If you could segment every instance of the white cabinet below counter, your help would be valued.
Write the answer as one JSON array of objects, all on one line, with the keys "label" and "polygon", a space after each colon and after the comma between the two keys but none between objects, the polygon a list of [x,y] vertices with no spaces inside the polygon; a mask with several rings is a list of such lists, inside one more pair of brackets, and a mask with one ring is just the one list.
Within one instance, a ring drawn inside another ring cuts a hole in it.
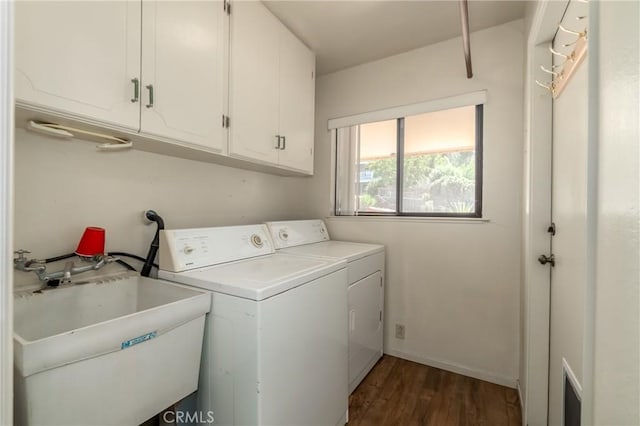
[{"label": "white cabinet below counter", "polygon": [[230,129],[229,152],[231,156],[253,160],[310,174],[313,172],[314,111],[315,77],[315,55],[299,40],[260,2],[234,2],[231,18],[230,89]]}]

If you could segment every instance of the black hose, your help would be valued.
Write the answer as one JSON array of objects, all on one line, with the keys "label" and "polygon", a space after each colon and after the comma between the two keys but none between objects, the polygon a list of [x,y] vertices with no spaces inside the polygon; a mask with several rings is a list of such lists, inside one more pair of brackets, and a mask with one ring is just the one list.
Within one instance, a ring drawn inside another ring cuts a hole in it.
[{"label": "black hose", "polygon": [[74,253],[70,253],[66,254],[49,258],[45,259],[44,262],[47,263],[57,262],[58,261],[63,260],[76,256],[76,254]]},{"label": "black hose", "polygon": [[[137,255],[124,252],[109,252],[110,255],[121,256],[123,256],[131,258],[137,260],[141,262],[146,262],[146,259],[142,257]],[[159,268],[158,264],[154,263],[151,265],[156,268]]]},{"label": "black hose", "polygon": [[[76,253],[69,253],[61,255],[45,259],[44,262],[49,263],[55,262],[67,259],[77,256]],[[122,260],[118,259],[116,262],[127,269],[132,271],[136,271],[136,269],[126,262]],[[120,253],[123,255],[139,259],[139,260],[144,261],[144,259],[138,256],[132,255],[128,255],[124,253]],[[116,252],[109,254],[117,254]]]},{"label": "black hose", "polygon": [[137,272],[135,268],[134,268],[129,264],[126,262],[120,259],[116,259],[118,260],[114,261],[127,269],[131,271],[135,271]]},{"label": "black hose", "polygon": [[157,226],[156,232],[152,241],[144,264],[141,271],[140,275],[148,278],[159,247],[159,232],[164,229],[164,224],[163,220],[155,211],[151,210],[147,210],[145,213],[146,218],[152,222],[156,222]]}]

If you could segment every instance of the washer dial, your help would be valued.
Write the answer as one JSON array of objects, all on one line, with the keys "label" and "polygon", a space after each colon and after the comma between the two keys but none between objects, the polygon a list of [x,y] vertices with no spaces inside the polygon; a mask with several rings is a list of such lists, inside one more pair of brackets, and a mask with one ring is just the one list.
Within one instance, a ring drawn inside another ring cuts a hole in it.
[{"label": "washer dial", "polygon": [[251,243],[257,248],[262,248],[264,245],[264,243],[261,237],[257,234],[253,234],[250,238]]}]

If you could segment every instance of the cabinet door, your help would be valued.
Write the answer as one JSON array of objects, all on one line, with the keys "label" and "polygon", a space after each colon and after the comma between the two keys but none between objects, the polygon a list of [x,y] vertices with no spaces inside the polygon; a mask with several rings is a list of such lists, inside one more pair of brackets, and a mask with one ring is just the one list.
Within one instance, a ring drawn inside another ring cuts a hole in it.
[{"label": "cabinet door", "polygon": [[219,152],[223,150],[226,144],[222,123],[223,107],[225,103],[224,94],[225,32],[227,16],[222,1],[143,1],[142,12],[142,93],[141,133],[149,134],[194,144]]},{"label": "cabinet door", "polygon": [[139,126],[139,102],[134,102],[134,84],[131,80],[140,76],[140,2],[106,1],[81,2],[20,1],[15,3],[15,94],[18,103],[99,121],[120,127],[137,130]]},{"label": "cabinet door", "polygon": [[287,29],[283,27],[281,32],[280,55],[280,127],[280,133],[285,137],[284,146],[280,151],[279,163],[283,166],[313,173],[314,114],[315,74],[315,55]]},{"label": "cabinet door", "polygon": [[382,318],[383,302],[382,273],[379,271],[364,278],[349,286],[348,294],[349,316],[349,393],[353,391],[366,375],[382,354]]},{"label": "cabinet door", "polygon": [[277,147],[279,104],[279,44],[282,24],[258,1],[239,1],[233,3],[231,18],[230,85],[230,138],[229,151],[232,156],[241,157],[277,165],[279,151]]}]

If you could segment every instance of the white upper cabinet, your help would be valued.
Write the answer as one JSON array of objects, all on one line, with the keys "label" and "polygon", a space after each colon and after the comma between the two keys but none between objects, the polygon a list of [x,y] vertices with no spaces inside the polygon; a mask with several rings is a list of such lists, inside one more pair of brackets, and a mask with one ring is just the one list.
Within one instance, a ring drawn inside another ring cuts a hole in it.
[{"label": "white upper cabinet", "polygon": [[226,130],[222,127],[225,99],[224,91],[226,76],[224,70],[226,46],[225,28],[226,16],[222,1],[142,1],[142,16],[141,133],[174,139],[203,146],[222,153],[226,147]]},{"label": "white upper cabinet", "polygon": [[250,1],[239,1],[232,4],[230,67],[230,141],[229,152],[233,155],[258,160],[269,163],[278,164],[278,155],[279,85],[279,61],[280,23],[260,2]]},{"label": "white upper cabinet", "polygon": [[227,38],[227,15],[222,1],[137,1],[114,1],[18,2],[16,9],[16,96],[18,104],[115,126],[171,141],[185,142],[216,152],[224,152],[226,147],[226,131],[221,123],[226,101],[225,93]]},{"label": "white upper cabinet", "polygon": [[281,165],[313,173],[314,114],[315,82],[315,55],[286,28],[281,32],[280,55],[280,77],[279,132],[283,138],[281,146],[279,161]]},{"label": "white upper cabinet", "polygon": [[39,1],[17,0],[15,10],[15,89],[18,124],[23,125],[32,119],[72,125],[81,129],[117,135],[132,141],[136,148],[167,154],[288,175],[313,174],[315,55],[259,1],[237,1],[231,4],[222,0]]},{"label": "white upper cabinet", "polygon": [[271,14],[261,2],[242,1],[233,3],[231,18],[230,84],[230,131],[229,152],[232,156],[250,159],[311,174],[313,170],[314,80],[315,60],[314,54]]},{"label": "white upper cabinet", "polygon": [[55,1],[20,1],[15,3],[15,96],[18,103],[99,121],[127,129],[137,130],[139,126],[139,103],[131,102],[135,97],[135,79],[140,77],[140,2],[108,1],[103,2]]}]

